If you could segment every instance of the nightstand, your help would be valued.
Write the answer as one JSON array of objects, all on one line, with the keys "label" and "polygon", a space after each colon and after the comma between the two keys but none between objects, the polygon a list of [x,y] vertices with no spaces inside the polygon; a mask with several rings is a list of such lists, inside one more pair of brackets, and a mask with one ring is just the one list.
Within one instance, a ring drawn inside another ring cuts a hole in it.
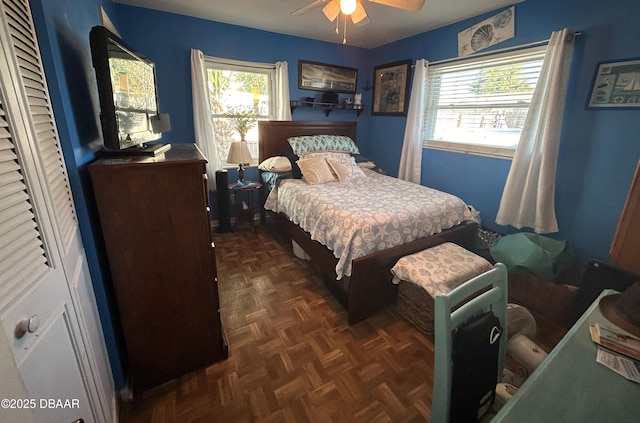
[{"label": "nightstand", "polygon": [[254,219],[254,207],[253,205],[254,197],[263,185],[259,182],[250,182],[246,181],[241,185],[238,183],[233,183],[228,185],[228,189],[233,196],[233,201],[235,204],[235,220],[233,224],[234,231],[237,225],[241,223],[246,223],[250,224],[254,232],[257,233],[257,228]]}]

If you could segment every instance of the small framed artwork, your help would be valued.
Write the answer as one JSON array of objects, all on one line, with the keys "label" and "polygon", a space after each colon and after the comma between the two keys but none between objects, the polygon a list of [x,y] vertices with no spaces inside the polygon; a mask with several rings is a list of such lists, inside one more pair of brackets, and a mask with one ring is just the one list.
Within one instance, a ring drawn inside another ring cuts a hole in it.
[{"label": "small framed artwork", "polygon": [[515,33],[514,27],[515,7],[513,6],[465,30],[458,33],[458,55],[461,57],[473,54],[488,47],[514,37]]},{"label": "small framed artwork", "polygon": [[409,95],[408,91],[409,87],[409,80],[411,64],[411,59],[395,62],[374,67],[374,76],[373,99],[372,115],[406,116],[407,114]]},{"label": "small framed artwork", "polygon": [[358,69],[309,61],[299,60],[298,84],[298,88],[302,89],[355,94],[357,85]]},{"label": "small framed artwork", "polygon": [[621,61],[612,61],[599,63],[594,77],[594,80],[588,104],[589,108],[640,108],[640,58],[634,58]]}]

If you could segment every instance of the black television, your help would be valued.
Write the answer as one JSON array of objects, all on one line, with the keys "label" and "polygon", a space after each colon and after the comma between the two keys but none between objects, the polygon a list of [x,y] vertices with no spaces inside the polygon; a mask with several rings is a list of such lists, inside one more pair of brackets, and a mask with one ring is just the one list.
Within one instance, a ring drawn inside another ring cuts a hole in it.
[{"label": "black television", "polygon": [[118,154],[157,154],[168,149],[169,145],[147,143],[161,139],[162,133],[170,129],[169,115],[160,113],[158,100],[155,64],[103,26],[94,26],[90,32],[90,44],[93,64],[96,76],[101,112],[100,116],[105,150],[103,152]]}]

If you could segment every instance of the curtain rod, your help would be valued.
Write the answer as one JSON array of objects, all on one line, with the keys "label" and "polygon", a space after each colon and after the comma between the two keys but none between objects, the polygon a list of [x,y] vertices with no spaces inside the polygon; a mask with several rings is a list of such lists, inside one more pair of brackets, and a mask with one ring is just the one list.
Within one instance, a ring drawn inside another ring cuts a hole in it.
[{"label": "curtain rod", "polygon": [[[441,64],[444,64],[461,60],[465,60],[480,57],[506,52],[516,51],[520,50],[544,45],[549,43],[550,39],[542,40],[525,44],[493,50],[488,51],[479,53],[472,54],[467,56],[450,58],[431,62],[429,62],[429,66]],[[567,41],[571,41],[577,36],[581,35],[581,32],[575,32],[567,35]],[[411,66],[415,68],[415,64]]]}]

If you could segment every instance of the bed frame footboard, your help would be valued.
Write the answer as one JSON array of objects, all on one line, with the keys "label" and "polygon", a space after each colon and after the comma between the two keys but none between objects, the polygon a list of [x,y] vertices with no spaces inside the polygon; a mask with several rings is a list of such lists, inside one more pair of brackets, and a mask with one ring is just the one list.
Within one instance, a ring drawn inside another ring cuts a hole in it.
[{"label": "bed frame footboard", "polygon": [[352,273],[347,288],[342,281],[336,280],[337,276],[335,270],[338,260],[329,249],[318,242],[311,239],[310,235],[288,219],[289,218],[279,212],[276,216],[279,224],[291,238],[296,241],[325,275],[325,282],[328,288],[340,303],[347,309],[348,323],[352,325],[365,319],[387,304],[396,300],[398,287],[393,283],[390,270],[399,258],[448,241],[453,242],[467,248],[471,247],[476,231],[477,226],[476,222],[466,222],[460,225],[437,234],[395,247],[377,252],[353,260]]},{"label": "bed frame footboard", "polygon": [[473,222],[467,222],[437,234],[395,247],[377,252],[358,258],[353,261],[351,277],[348,290],[348,323],[352,325],[365,319],[385,305],[396,300],[398,290],[398,286],[392,283],[392,275],[390,270],[401,257],[421,251],[447,241],[455,243],[470,249],[476,232],[477,224]]}]

